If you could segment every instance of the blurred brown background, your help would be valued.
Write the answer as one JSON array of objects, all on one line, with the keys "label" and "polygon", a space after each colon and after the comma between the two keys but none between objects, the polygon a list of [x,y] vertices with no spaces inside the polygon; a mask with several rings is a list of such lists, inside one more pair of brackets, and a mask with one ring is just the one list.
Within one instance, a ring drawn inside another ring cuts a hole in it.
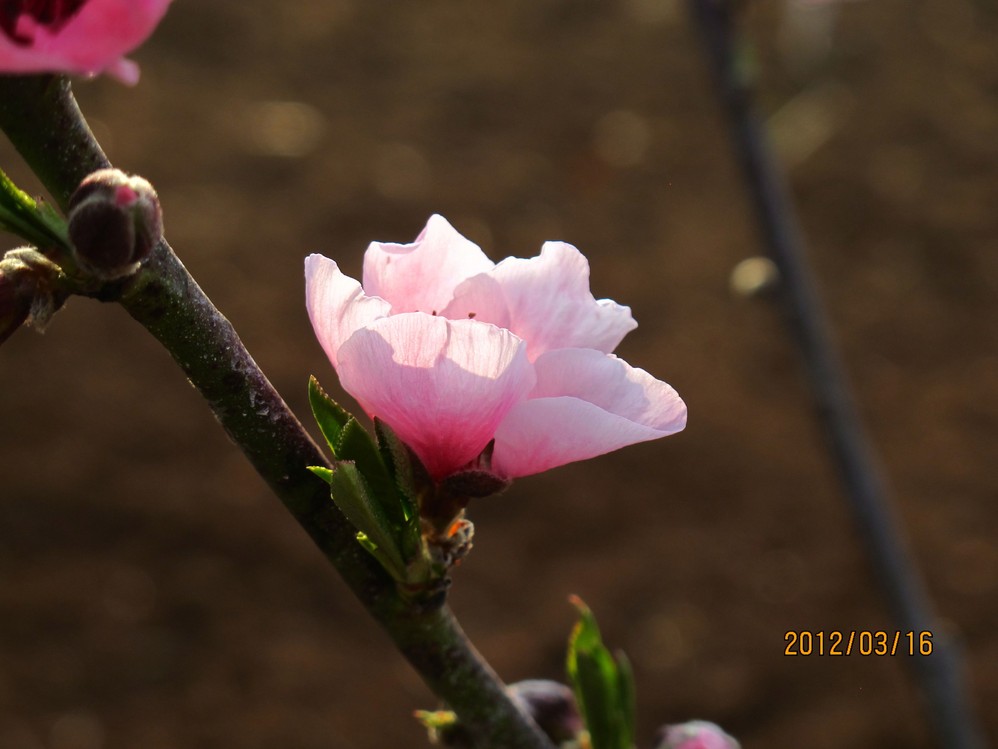
[{"label": "blurred brown background", "polygon": [[[150,178],[161,193],[170,241],[296,411],[305,417],[305,379],[313,372],[332,390],[336,379],[313,337],[303,305],[302,259],[322,251],[356,275],[369,240],[411,241],[432,211],[442,213],[494,258],[534,255],[546,238],[572,241],[592,260],[594,293],[631,305],[640,326],[620,347],[621,356],[675,385],[690,405],[690,427],[680,436],[517,482],[504,496],[472,506],[476,550],[457,573],[451,603],[474,640],[506,680],[562,676],[565,639],[574,617],[565,597],[578,592],[597,613],[609,644],[625,649],[636,666],[643,746],[659,723],[702,717],[723,723],[746,747],[877,748],[933,746],[902,657],[784,657],[785,630],[889,629],[812,416],[797,357],[770,302],[731,294],[730,270],[760,248],[693,28],[676,0],[541,0],[393,3],[377,0],[299,0],[178,2],[138,59],[144,76],[135,90],[105,80],[76,83],[77,97],[116,165]],[[410,712],[436,702],[223,434],[166,353],[117,307],[74,298],[42,337],[22,330],[0,349],[0,743],[4,749],[377,749],[425,745]],[[831,5],[759,3],[748,14],[761,100],[786,163],[821,284],[859,403],[896,489],[897,507],[946,627],[964,644],[977,708],[998,705],[998,487],[996,483],[998,336],[998,66],[995,3],[981,0],[876,1]],[[1,163],[24,187],[38,189],[4,140]]]}]

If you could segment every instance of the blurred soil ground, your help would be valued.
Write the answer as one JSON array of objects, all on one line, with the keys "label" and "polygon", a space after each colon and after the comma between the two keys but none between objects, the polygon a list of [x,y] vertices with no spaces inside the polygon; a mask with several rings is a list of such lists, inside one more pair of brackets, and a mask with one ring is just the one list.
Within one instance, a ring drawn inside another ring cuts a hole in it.
[{"label": "blurred soil ground", "polygon": [[[334,389],[334,375],[314,339],[303,306],[302,258],[322,251],[356,275],[367,241],[411,241],[432,212],[440,212],[494,257],[534,255],[546,238],[571,241],[590,256],[594,293],[631,305],[640,326],[619,349],[623,357],[674,384],[690,404],[685,434],[518,482],[505,496],[475,505],[476,550],[457,574],[451,602],[470,634],[505,679],[560,678],[575,592],[595,609],[608,642],[626,650],[636,667],[643,748],[658,724],[700,717],[723,723],[749,749],[926,749],[933,745],[903,657],[785,657],[784,632],[890,629],[814,422],[799,362],[772,304],[729,292],[731,268],[761,250],[692,27],[676,0],[540,0],[392,3],[381,0],[300,0],[280,2],[177,2],[151,42],[137,53],[144,80],[133,90],[107,80],[76,83],[77,96],[116,165],[149,177],[161,192],[170,242],[301,416],[309,372]],[[3,749],[376,749],[425,745],[411,712],[435,701],[225,437],[164,351],[115,306],[74,298],[43,337],[22,330],[0,350],[0,740]],[[981,713],[998,703],[998,389],[998,65],[995,4],[986,0],[877,1],[835,4],[760,3],[748,13],[762,106],[772,121],[856,396],[896,489],[896,507],[947,629],[965,646],[973,696]],[[5,142],[0,145],[3,167],[30,189],[38,190]],[[998,737],[998,712],[985,717],[991,743]]]}]

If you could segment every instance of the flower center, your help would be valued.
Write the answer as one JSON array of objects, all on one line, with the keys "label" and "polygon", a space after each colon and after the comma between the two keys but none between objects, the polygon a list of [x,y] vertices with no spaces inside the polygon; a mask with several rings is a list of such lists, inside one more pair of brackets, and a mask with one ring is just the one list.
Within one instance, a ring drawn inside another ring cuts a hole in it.
[{"label": "flower center", "polygon": [[34,42],[36,30],[40,27],[45,27],[52,33],[56,33],[77,13],[88,0],[0,0],[0,30],[17,45],[29,46]]}]

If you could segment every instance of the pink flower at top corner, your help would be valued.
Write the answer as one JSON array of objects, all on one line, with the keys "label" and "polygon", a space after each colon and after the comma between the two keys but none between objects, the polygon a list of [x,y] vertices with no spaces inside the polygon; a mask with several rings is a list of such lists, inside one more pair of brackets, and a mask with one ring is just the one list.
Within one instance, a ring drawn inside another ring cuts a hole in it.
[{"label": "pink flower at top corner", "polygon": [[595,300],[589,289],[589,263],[575,247],[561,242],[544,242],[540,255],[529,259],[508,258],[496,264],[440,216],[435,214],[412,244],[371,242],[364,256],[362,284],[342,273],[335,262],[315,253],[305,260],[306,304],[316,335],[345,388],[370,416],[382,419],[415,451],[435,479],[442,479],[474,461],[494,438],[491,471],[505,478],[517,478],[677,432],[685,428],[687,408],[673,388],[610,353],[636,324],[629,309],[610,300]]},{"label": "pink flower at top corner", "polygon": [[140,76],[137,64],[123,57],[148,38],[166,12],[171,0],[13,0],[0,3],[0,72],[18,74],[45,73],[66,73],[88,75],[106,73],[129,85],[135,84]]}]

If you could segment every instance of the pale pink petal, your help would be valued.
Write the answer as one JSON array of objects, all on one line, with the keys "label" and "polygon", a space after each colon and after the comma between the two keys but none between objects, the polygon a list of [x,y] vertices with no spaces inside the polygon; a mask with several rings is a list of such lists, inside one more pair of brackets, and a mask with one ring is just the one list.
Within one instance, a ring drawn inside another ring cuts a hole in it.
[{"label": "pale pink petal", "polygon": [[458,286],[454,294],[454,299],[439,313],[443,316],[452,319],[472,319],[493,324],[503,328],[510,329],[510,314],[502,288],[497,280],[489,273],[482,273],[466,280]]},{"label": "pale pink petal", "polygon": [[[637,326],[628,307],[619,305],[611,300],[596,300],[590,292],[588,260],[574,247],[563,242],[545,242],[539,256],[529,259],[507,258],[488,273],[489,281],[475,278],[458,288],[454,300],[448,309],[448,316],[457,317],[463,311],[479,306],[483,308],[475,318],[505,326],[528,342],[528,353],[533,360],[546,351],[563,348],[590,348],[609,353],[617,346],[626,334]],[[505,304],[502,308],[494,302],[486,308],[479,298],[495,299],[497,291],[486,285],[490,283],[497,284]],[[496,309],[503,309],[499,319],[490,319]]]},{"label": "pale pink petal", "polygon": [[105,71],[105,74],[116,79],[126,85],[133,86],[138,83],[140,76],[140,70],[138,65],[132,60],[126,58],[122,58],[111,64]]},{"label": "pale pink petal", "polygon": [[336,262],[317,254],[311,254],[305,260],[306,292],[306,305],[316,336],[334,367],[338,367],[338,349],[357,329],[389,314],[390,304],[379,298],[368,297],[363,291],[359,282],[345,275],[340,271]]},{"label": "pale pink petal", "polygon": [[589,349],[566,349],[547,352],[534,362],[537,382],[529,398],[572,396],[592,403],[607,411],[670,434],[682,430],[686,422],[687,407],[672,386],[655,378],[645,370],[634,367],[616,356]]},{"label": "pale pink petal", "polygon": [[450,301],[457,286],[467,278],[489,270],[494,266],[478,246],[463,237],[442,216],[433,215],[417,239],[412,244],[371,243],[364,256],[363,285],[368,294],[382,297],[392,303],[392,313],[419,311],[434,314],[441,312]]},{"label": "pale pink petal", "polygon": [[477,457],[492,438],[496,428],[514,404],[523,398],[535,382],[523,342],[506,330],[472,320],[451,320],[422,313],[405,313],[374,321],[354,334],[339,350],[339,373],[342,386],[358,401],[367,413],[384,421],[415,451],[435,478],[443,478]]},{"label": "pale pink petal", "polygon": [[150,35],[166,12],[171,0],[89,0],[73,16],[52,27],[37,23],[29,14],[17,18],[14,37],[0,30],[0,71],[19,73],[42,72],[89,74],[108,72],[129,84],[138,80],[138,67],[133,63],[124,59],[124,55],[136,48]]},{"label": "pale pink petal", "polygon": [[631,444],[667,436],[684,429],[686,421],[686,406],[673,388],[640,369],[631,367],[618,357],[587,349],[565,349],[544,354],[535,361],[537,382],[528,399],[517,404],[498,427],[492,465],[499,474],[511,478],[533,474],[568,463],[597,456]]}]

